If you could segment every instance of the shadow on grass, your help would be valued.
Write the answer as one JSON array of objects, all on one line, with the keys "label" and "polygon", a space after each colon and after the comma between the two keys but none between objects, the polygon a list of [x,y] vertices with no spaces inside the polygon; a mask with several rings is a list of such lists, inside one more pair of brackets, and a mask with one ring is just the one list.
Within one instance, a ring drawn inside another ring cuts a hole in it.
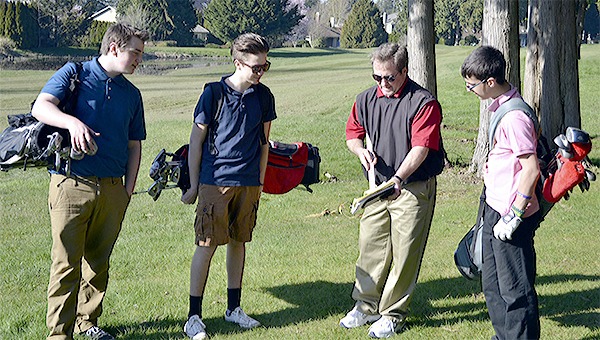
[{"label": "shadow on grass", "polygon": [[[479,322],[489,320],[481,292],[479,282],[469,281],[461,277],[454,277],[423,282],[419,282],[412,301],[408,327],[417,326],[423,328],[441,327],[464,322]],[[337,283],[321,281],[290,285],[285,285],[265,288],[266,292],[295,306],[286,309],[260,315],[253,314],[250,310],[250,315],[257,318],[267,328],[275,328],[337,316],[341,317],[352,308],[354,302],[351,298],[353,283]],[[600,328],[599,320],[600,313],[590,311],[600,309],[600,288],[547,296],[540,295],[540,316],[551,319],[566,327],[580,326],[595,331]],[[162,339],[183,336],[183,331],[173,331],[173,329],[182,329],[184,320],[162,319],[135,325],[125,325],[107,330],[119,334],[119,339]],[[578,281],[600,281],[600,276],[576,275],[555,275],[538,277],[537,285],[563,285]],[[211,336],[245,332],[236,325],[226,322],[221,318],[203,319]]]}]

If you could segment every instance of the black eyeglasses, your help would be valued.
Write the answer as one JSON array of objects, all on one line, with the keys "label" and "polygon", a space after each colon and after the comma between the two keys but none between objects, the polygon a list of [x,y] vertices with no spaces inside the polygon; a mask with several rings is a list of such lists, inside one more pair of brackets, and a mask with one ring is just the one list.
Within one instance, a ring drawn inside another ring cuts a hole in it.
[{"label": "black eyeglasses", "polygon": [[486,79],[483,80],[476,84],[465,83],[466,87],[466,88],[468,91],[472,91],[478,86],[482,84],[488,80]]},{"label": "black eyeglasses", "polygon": [[383,80],[385,80],[389,83],[393,82],[395,81],[397,76],[399,73],[399,72],[394,75],[390,75],[382,76],[376,74],[372,74],[373,79],[378,83],[379,83]]},{"label": "black eyeglasses", "polygon": [[268,61],[266,61],[266,63],[262,65],[256,65],[252,66],[245,63],[241,60],[238,59],[238,61],[242,64],[251,68],[253,73],[255,74],[259,74],[262,70],[263,73],[268,71],[270,68],[271,63]]}]

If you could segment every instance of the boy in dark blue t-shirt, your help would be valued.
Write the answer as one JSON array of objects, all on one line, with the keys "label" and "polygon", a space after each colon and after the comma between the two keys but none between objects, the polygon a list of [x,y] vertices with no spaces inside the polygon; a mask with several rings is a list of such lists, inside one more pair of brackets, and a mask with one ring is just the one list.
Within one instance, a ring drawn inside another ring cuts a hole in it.
[{"label": "boy in dark blue t-shirt", "polygon": [[[192,128],[188,161],[191,188],[181,196],[184,203],[191,204],[198,198],[195,226],[195,242],[197,246],[192,260],[190,286],[190,307],[184,331],[193,340],[206,338],[206,328],[202,320],[202,300],[212,257],[218,245],[227,244],[228,306],[224,320],[235,323],[244,328],[252,328],[261,325],[258,321],[246,315],[240,307],[242,280],[245,258],[245,243],[251,240],[266,170],[268,154],[268,140],[271,122],[276,118],[273,96],[268,88],[260,83],[260,79],[269,68],[271,62],[267,61],[268,42],[258,34],[248,33],[238,36],[230,48],[236,72],[220,80],[221,93],[213,93],[212,88],[208,86],[200,97],[194,113],[194,123]],[[220,112],[215,112],[215,95],[223,99]],[[261,107],[259,96],[267,94],[268,98],[268,108]]]}]

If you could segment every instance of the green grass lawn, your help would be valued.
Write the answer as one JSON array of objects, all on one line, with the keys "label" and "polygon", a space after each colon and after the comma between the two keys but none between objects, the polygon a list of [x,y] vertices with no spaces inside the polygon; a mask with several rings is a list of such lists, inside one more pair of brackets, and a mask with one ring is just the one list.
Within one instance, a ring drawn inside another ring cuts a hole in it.
[{"label": "green grass lawn", "polygon": [[[373,84],[368,50],[286,49],[271,50],[272,68],[262,81],[275,93],[278,118],[273,124],[271,138],[285,142],[306,141],[318,146],[322,155],[321,171],[335,175],[338,180],[313,185],[314,194],[298,189],[284,195],[263,195],[253,242],[248,244],[242,304],[246,312],[260,321],[264,327],[244,332],[222,320],[226,304],[225,250],[220,248],[214,258],[204,300],[204,320],[213,339],[366,339],[366,327],[346,331],[338,326],[339,319],[352,307],[351,291],[354,278],[359,217],[348,215],[349,202],[367,188],[357,160],[345,147],[344,126],[356,94]],[[144,193],[133,198],[112,258],[110,283],[100,324],[121,339],[185,339],[182,329],[188,309],[189,266],[194,246],[193,224],[195,207],[181,204],[179,190],[164,191],[156,203]],[[576,188],[569,201],[559,202],[537,233],[536,240],[542,339],[600,339],[600,259],[599,254],[600,183],[593,183],[590,191],[583,194]],[[482,182],[457,165],[439,175],[438,202],[415,296],[412,302],[408,329],[400,336],[405,339],[488,339],[494,334],[478,283],[463,279],[454,266],[453,253],[459,240],[474,222]],[[0,175],[0,339],[43,339],[45,335],[46,292],[50,261],[50,231],[47,207],[48,174],[40,168],[25,171],[14,170]],[[218,62],[206,68],[173,68],[160,74],[141,74],[127,77],[142,91],[146,113],[148,138],[143,144],[143,158],[137,190],[150,186],[149,165],[160,148],[172,151],[188,141],[194,107],[205,82],[217,80],[233,68]],[[444,141],[452,164],[469,164],[477,135],[479,102],[475,96],[466,92],[458,68],[472,48],[437,46],[438,92],[444,115]],[[6,114],[24,113],[53,71],[0,71],[0,128],[6,127]],[[597,144],[600,129],[598,87],[600,72],[600,45],[582,46],[580,65],[582,128],[589,131]],[[186,55],[224,55],[220,50],[208,53],[201,49],[185,49]],[[590,156],[596,165],[600,164],[600,152],[597,147]]]}]

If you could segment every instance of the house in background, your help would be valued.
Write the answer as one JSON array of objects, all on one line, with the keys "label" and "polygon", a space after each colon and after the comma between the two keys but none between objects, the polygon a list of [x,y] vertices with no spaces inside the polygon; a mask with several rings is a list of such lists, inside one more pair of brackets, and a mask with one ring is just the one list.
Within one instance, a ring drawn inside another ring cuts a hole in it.
[{"label": "house in background", "polygon": [[201,45],[205,45],[208,41],[209,33],[210,33],[207,29],[200,25],[196,25],[192,30],[193,36],[195,42]]},{"label": "house in background", "polygon": [[104,8],[93,14],[90,18],[91,20],[103,22],[108,22],[113,23],[117,22],[116,17],[117,17],[117,13],[116,9],[112,6],[108,6]]},{"label": "house in background", "polygon": [[396,24],[398,20],[398,14],[397,12],[388,14],[389,13],[384,12],[382,16],[383,26],[384,24],[384,29],[388,34],[392,34],[393,31]]}]

